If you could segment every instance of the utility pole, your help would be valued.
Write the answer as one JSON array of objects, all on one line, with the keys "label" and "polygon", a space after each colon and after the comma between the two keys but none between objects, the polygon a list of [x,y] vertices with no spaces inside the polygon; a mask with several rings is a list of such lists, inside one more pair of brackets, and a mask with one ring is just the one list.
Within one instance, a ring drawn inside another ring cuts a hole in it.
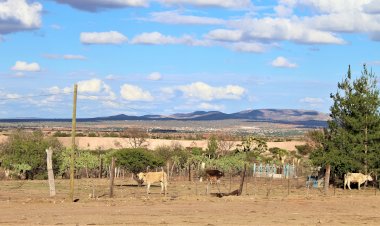
[{"label": "utility pole", "polygon": [[72,140],[72,145],[70,159],[70,197],[73,202],[74,198],[74,170],[75,164],[74,166],[75,156],[75,151],[76,147],[75,143],[76,129],[76,115],[77,95],[77,84],[74,84],[73,104],[72,121],[72,132],[71,136]]}]

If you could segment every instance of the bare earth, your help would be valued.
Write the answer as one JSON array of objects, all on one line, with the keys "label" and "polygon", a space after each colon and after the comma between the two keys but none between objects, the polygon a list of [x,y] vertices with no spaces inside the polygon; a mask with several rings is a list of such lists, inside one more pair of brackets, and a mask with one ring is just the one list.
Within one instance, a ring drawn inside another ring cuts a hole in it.
[{"label": "bare earth", "polygon": [[[337,189],[334,193],[332,188],[328,196],[323,195],[319,189],[306,189],[302,181],[290,181],[289,191],[286,180],[275,181],[272,186],[263,178],[251,178],[244,188],[242,196],[227,196],[219,198],[204,194],[206,183],[182,181],[171,181],[168,188],[169,192],[167,196],[160,195],[160,186],[152,186],[152,194],[146,196],[145,187],[137,187],[131,180],[115,179],[114,198],[108,198],[108,187],[109,181],[105,179],[81,179],[75,181],[75,197],[80,201],[72,202],[68,199],[69,180],[56,180],[57,193],[56,197],[49,198],[47,181],[0,181],[0,225],[365,225],[379,225],[380,219],[380,193],[373,188],[359,191]],[[228,192],[230,184],[228,179],[223,179],[219,189],[223,192]],[[231,183],[232,189],[236,189],[238,185],[238,178]],[[211,188],[211,193],[217,192],[218,188],[214,184]],[[90,198],[91,194],[95,194],[96,198]]]}]

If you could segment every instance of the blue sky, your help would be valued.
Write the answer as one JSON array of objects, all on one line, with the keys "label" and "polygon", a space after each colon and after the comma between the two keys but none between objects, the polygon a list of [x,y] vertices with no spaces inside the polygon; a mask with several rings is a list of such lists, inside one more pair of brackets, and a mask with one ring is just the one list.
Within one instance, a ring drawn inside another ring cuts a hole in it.
[{"label": "blue sky", "polygon": [[328,112],[331,105],[330,94],[336,92],[338,84],[351,64],[354,76],[360,75],[364,62],[376,73],[380,73],[380,0],[260,0],[125,0],[0,0],[0,118],[31,117],[70,118],[72,110],[72,90],[75,83],[79,85],[77,117],[105,116],[119,114],[137,115],[152,114],[168,114],[201,110],[216,110],[230,113],[250,109],[272,108],[307,109]]}]

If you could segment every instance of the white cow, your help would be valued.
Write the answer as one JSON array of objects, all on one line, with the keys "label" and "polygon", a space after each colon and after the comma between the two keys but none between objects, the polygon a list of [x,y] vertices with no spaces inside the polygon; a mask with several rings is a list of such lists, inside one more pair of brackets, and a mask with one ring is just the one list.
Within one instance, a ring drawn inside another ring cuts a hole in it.
[{"label": "white cow", "polygon": [[344,189],[346,188],[346,184],[351,191],[350,184],[350,183],[355,182],[353,183],[358,183],[358,188],[360,191],[360,185],[364,183],[364,182],[368,180],[369,181],[373,181],[373,178],[369,175],[365,175],[361,173],[348,173],[344,175]]},{"label": "white cow", "polygon": [[167,184],[168,182],[167,175],[165,172],[161,171],[162,172],[151,172],[145,173],[141,172],[137,174],[138,178],[146,183],[147,187],[147,194],[151,193],[150,192],[150,188],[151,184],[156,182],[160,182],[161,186],[161,194],[163,190],[165,195],[166,195],[167,189]]}]

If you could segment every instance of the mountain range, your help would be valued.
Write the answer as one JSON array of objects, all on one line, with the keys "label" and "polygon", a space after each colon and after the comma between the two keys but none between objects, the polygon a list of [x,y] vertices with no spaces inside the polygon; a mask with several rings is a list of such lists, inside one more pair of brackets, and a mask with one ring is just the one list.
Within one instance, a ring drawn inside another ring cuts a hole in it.
[{"label": "mountain range", "polygon": [[[122,114],[104,117],[84,118],[78,118],[77,121],[80,122],[115,121],[122,120],[165,120],[202,121],[225,120],[229,119],[276,123],[295,124],[303,125],[309,127],[321,127],[326,126],[329,115],[321,112],[310,110],[284,109],[257,109],[253,110],[247,110],[229,114],[218,111],[197,111],[190,113],[180,113],[169,115],[154,115],[132,116]],[[0,122],[46,122],[50,121],[57,122],[67,122],[72,120],[70,119],[32,118],[17,118],[13,119],[0,119]]]}]

